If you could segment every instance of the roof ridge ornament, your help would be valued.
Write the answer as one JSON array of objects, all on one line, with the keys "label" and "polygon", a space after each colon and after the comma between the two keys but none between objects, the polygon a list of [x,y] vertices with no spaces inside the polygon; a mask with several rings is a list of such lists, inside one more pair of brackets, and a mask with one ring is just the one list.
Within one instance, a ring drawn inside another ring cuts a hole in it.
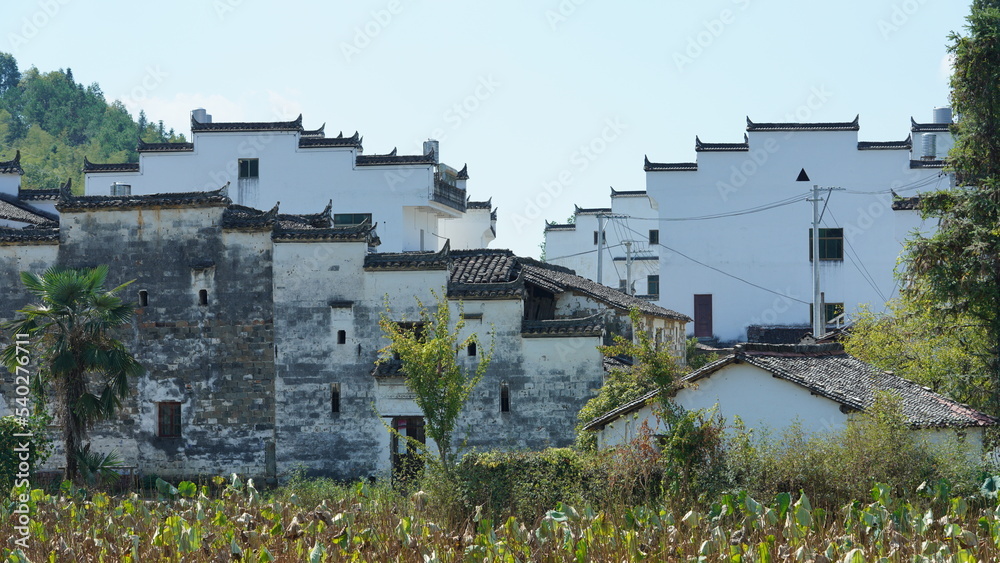
[{"label": "roof ridge ornament", "polygon": [[59,195],[60,199],[65,199],[67,200],[73,198],[72,191],[72,178],[68,178],[65,184],[62,185],[59,189]]}]

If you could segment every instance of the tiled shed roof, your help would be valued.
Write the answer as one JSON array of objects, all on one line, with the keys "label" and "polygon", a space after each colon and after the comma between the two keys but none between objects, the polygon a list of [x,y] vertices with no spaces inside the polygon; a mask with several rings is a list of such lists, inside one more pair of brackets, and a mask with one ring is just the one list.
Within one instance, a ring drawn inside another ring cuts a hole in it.
[{"label": "tiled shed roof", "polygon": [[810,123],[788,122],[756,123],[751,121],[749,117],[746,118],[747,124],[746,131],[859,131],[859,114],[852,122],[824,122]]},{"label": "tiled shed roof", "polygon": [[481,209],[492,210],[492,197],[488,201],[467,201],[466,209]]},{"label": "tiled shed roof", "polygon": [[0,194],[0,219],[4,219],[38,226],[45,225],[53,225],[58,223],[58,216],[53,214],[33,207],[20,201],[13,196],[6,194]]},{"label": "tiled shed roof", "polygon": [[318,227],[304,226],[300,228],[291,228],[283,227],[284,223],[280,222],[271,238],[275,241],[286,242],[296,242],[367,241],[370,246],[376,246],[380,242],[374,234],[375,225],[365,224],[343,227]]},{"label": "tiled shed roof", "polygon": [[560,291],[571,291],[583,294],[607,304],[625,313],[634,307],[644,314],[689,322],[692,320],[687,316],[639,298],[632,296],[577,275],[571,270],[552,265],[539,262],[529,258],[518,258],[526,275],[525,280],[547,288],[554,288]]},{"label": "tiled shed roof", "polygon": [[550,223],[546,221],[544,229],[546,231],[576,231],[576,223]]},{"label": "tiled shed roof", "polygon": [[519,277],[520,267],[517,257],[510,250],[502,249],[481,249],[477,250],[456,250],[450,252],[452,262],[450,282],[475,284],[486,283],[500,283],[512,281]]},{"label": "tiled shed roof", "polygon": [[16,174],[23,175],[24,172],[20,165],[20,151],[17,150],[13,159],[5,161],[0,161],[0,174]]},{"label": "tiled shed roof", "polygon": [[[773,376],[804,387],[813,394],[825,397],[849,409],[863,411],[874,405],[876,392],[892,392],[900,398],[903,414],[912,428],[945,427],[980,427],[997,425],[1000,420],[980,412],[968,406],[951,400],[924,387],[879,369],[847,354],[839,343],[808,345],[741,344],[736,346],[734,353],[709,364],[683,378],[679,383],[684,386],[709,377],[729,365],[736,363],[746,363],[767,371]],[[653,392],[587,423],[585,429],[596,430],[656,399],[657,393]]]}]

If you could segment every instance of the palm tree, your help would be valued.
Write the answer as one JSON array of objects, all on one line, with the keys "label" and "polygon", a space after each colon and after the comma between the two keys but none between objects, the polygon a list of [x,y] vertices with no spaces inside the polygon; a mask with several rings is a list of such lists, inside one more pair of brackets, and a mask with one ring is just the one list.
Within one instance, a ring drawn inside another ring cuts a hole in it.
[{"label": "palm tree", "polygon": [[[21,272],[22,283],[38,301],[18,311],[24,317],[6,324],[13,334],[27,334],[32,365],[37,369],[32,381],[34,395],[39,404],[45,404],[50,391],[54,392],[55,414],[62,423],[65,454],[65,478],[72,481],[78,474],[78,454],[88,429],[94,422],[112,417],[128,394],[128,377],[142,375],[143,368],[122,343],[111,336],[116,329],[130,323],[134,312],[133,306],[116,295],[127,283],[108,291],[103,288],[109,268],[103,265],[92,269],[74,269],[50,268],[40,276],[29,272]],[[13,372],[17,362],[16,346],[12,344],[0,352],[0,362]]]}]

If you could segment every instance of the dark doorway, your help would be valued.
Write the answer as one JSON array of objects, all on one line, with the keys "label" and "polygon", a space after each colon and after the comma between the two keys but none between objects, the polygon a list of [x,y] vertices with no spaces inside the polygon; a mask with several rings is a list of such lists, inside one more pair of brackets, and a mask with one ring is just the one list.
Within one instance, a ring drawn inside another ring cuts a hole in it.
[{"label": "dark doorway", "polygon": [[423,417],[397,417],[392,419],[392,426],[395,431],[392,435],[391,450],[392,477],[394,482],[405,482],[416,476],[423,467],[417,446],[413,443],[426,444],[424,421]]}]

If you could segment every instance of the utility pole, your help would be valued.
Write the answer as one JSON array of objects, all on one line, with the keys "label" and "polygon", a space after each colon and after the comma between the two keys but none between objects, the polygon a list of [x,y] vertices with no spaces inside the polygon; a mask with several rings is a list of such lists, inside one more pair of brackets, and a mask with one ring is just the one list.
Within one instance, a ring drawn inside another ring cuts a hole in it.
[{"label": "utility pole", "polygon": [[602,277],[603,255],[604,229],[604,213],[598,213],[597,216],[598,221],[597,242],[598,247],[597,276],[597,283],[603,285]]},{"label": "utility pole", "polygon": [[821,199],[819,196],[819,186],[814,184],[812,190],[812,197],[810,200],[813,205],[812,242],[813,297],[812,333],[814,338],[819,338],[823,333],[821,303],[820,278],[819,261],[820,263],[819,244],[819,224],[820,220],[819,203]]},{"label": "utility pole", "polygon": [[[813,203],[812,240],[811,249],[812,257],[813,295],[812,306],[813,310],[811,319],[812,333],[815,338],[822,336],[825,330],[825,322],[823,318],[825,311],[825,297],[821,291],[820,276],[820,255],[819,251],[820,225],[830,194],[835,190],[843,190],[843,188],[828,188],[828,198],[820,198],[820,187],[814,183],[812,190],[812,196],[806,200]],[[810,181],[804,169],[802,169],[796,181]],[[822,213],[819,207],[820,201],[826,201]]]},{"label": "utility pole", "polygon": [[634,291],[632,285],[632,263],[631,246],[633,241],[629,240],[623,241],[626,248],[626,285],[625,292],[629,295],[634,295]]}]

